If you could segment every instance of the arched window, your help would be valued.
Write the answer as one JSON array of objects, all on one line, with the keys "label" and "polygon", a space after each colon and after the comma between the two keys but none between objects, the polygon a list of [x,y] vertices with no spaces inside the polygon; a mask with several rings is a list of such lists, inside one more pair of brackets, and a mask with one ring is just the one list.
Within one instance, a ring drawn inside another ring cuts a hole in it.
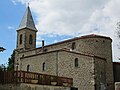
[{"label": "arched window", "polygon": [[18,63],[16,66],[16,71],[18,71]]},{"label": "arched window", "polygon": [[30,70],[30,65],[27,65],[27,72],[31,71]]},{"label": "arched window", "polygon": [[75,48],[75,42],[73,42],[72,45],[72,50],[76,49]]},{"label": "arched window", "polygon": [[78,58],[75,58],[75,67],[78,67]]},{"label": "arched window", "polygon": [[22,33],[20,36],[20,44],[22,44]]},{"label": "arched window", "polygon": [[29,44],[32,44],[33,42],[33,38],[31,34],[29,36]]},{"label": "arched window", "polygon": [[46,69],[46,65],[44,61],[43,66],[42,68],[44,72]]},{"label": "arched window", "polygon": [[24,55],[24,53],[22,56],[23,59]]}]

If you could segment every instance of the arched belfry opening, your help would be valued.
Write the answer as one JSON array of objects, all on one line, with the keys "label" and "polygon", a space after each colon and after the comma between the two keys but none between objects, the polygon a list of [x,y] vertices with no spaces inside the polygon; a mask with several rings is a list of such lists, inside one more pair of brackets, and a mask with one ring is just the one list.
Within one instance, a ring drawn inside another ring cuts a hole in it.
[{"label": "arched belfry opening", "polygon": [[29,44],[32,44],[33,42],[33,37],[30,33],[29,38]]},{"label": "arched belfry opening", "polygon": [[30,65],[27,65],[27,72],[31,71],[30,70]]},{"label": "arched belfry opening", "polygon": [[20,36],[20,44],[22,44],[22,33]]}]

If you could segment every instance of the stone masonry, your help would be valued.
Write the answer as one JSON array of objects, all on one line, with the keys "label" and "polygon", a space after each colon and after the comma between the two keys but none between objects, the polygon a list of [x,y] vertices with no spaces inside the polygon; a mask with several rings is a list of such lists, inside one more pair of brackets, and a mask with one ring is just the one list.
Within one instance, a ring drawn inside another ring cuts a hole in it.
[{"label": "stone masonry", "polygon": [[37,85],[33,84],[35,85],[31,84],[27,84],[21,83],[23,84],[9,84],[1,85],[0,83],[0,90],[70,90],[70,87],[65,87],[53,86],[39,85]]},{"label": "stone masonry", "polygon": [[[114,88],[113,72],[112,57],[112,49],[111,45],[112,41],[111,38],[105,36],[95,35],[94,34],[78,37],[60,42],[49,45],[44,45],[43,43],[42,47],[36,48],[36,43],[35,45],[36,39],[36,33],[37,31],[34,26],[34,23],[32,22],[33,25],[22,25],[26,27],[24,27],[20,26],[20,30],[17,31],[17,45],[15,57],[15,63],[14,61],[15,70],[20,70],[27,71],[27,67],[29,64],[29,71],[31,72],[35,72],[40,73],[53,75],[66,77],[73,78],[73,87],[79,88],[77,89],[79,90],[113,90]],[[27,22],[30,20],[26,19],[30,14],[26,14],[27,16],[24,17],[22,21],[29,20],[25,22]],[[29,44],[30,39],[29,35],[32,35],[32,44]],[[22,42],[20,45],[20,35],[22,35]],[[29,7],[26,13],[30,12]],[[33,30],[31,29],[34,28]]]}]

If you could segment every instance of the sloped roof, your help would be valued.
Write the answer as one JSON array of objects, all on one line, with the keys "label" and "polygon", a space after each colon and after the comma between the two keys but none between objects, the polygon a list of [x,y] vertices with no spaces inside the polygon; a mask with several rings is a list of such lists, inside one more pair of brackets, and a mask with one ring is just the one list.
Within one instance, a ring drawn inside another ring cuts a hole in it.
[{"label": "sloped roof", "polygon": [[25,13],[19,26],[18,30],[25,28],[29,28],[29,29],[37,31],[37,30],[35,26],[31,12],[29,6],[28,6]]},{"label": "sloped roof", "polygon": [[113,62],[113,64],[119,64],[120,66],[120,62]]},{"label": "sloped roof", "polygon": [[90,35],[86,35],[78,37],[77,37],[70,39],[62,41],[48,45],[44,46],[47,47],[55,45],[62,44],[68,42],[70,42],[76,40],[88,38],[103,38],[108,39],[112,41],[112,39],[110,37],[104,36],[93,34],[88,34]]},{"label": "sloped roof", "polygon": [[57,52],[60,51],[58,52],[62,51],[70,53],[72,53],[85,56],[98,58],[105,60],[107,59],[94,55],[88,54],[87,54],[79,52],[73,51],[71,51],[66,48],[63,48],[61,49],[50,51],[43,53],[36,54],[23,57],[21,57],[21,59],[26,58],[32,57],[36,56],[50,53],[55,52]]}]

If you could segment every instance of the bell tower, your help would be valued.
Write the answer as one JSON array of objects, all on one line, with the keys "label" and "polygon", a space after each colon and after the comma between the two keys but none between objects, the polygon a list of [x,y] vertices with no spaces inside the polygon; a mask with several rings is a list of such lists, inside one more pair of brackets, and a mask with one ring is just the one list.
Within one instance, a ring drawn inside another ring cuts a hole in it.
[{"label": "bell tower", "polygon": [[15,47],[19,50],[28,50],[36,48],[36,36],[37,30],[35,26],[31,12],[29,6],[28,6],[24,15],[18,29],[17,30],[17,47]]}]

